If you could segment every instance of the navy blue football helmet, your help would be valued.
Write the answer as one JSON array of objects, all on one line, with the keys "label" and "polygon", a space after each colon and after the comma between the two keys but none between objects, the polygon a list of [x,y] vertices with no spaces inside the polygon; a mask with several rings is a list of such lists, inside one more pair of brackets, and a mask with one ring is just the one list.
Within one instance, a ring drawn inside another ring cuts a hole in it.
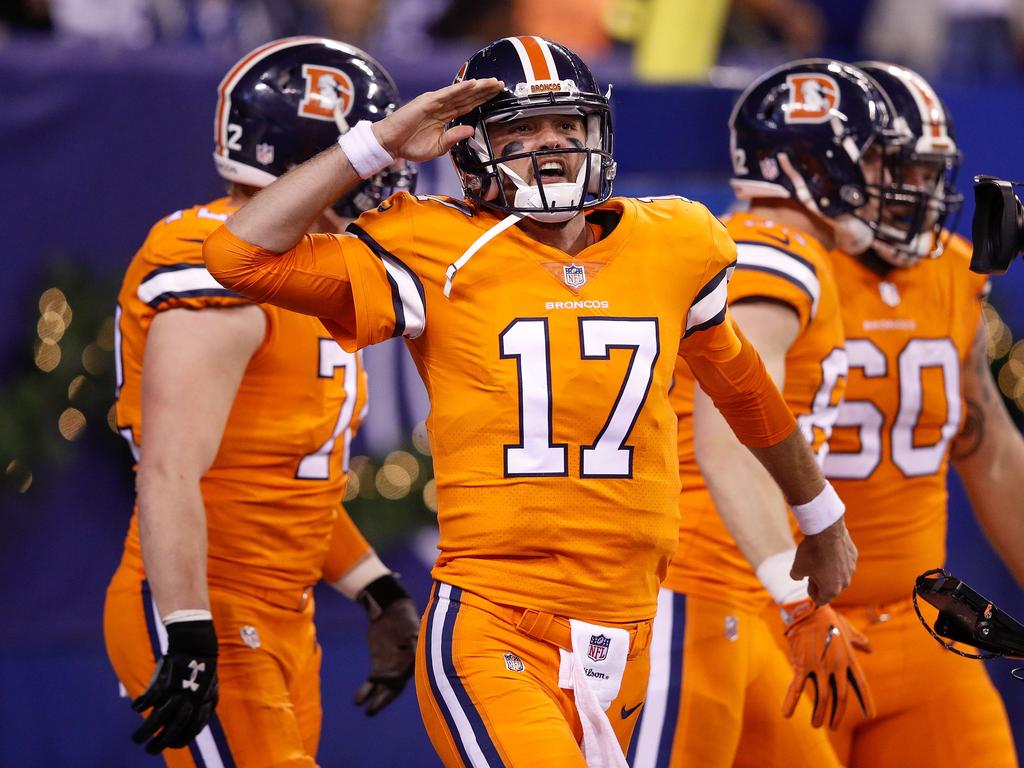
[{"label": "navy blue football helmet", "polygon": [[[603,94],[594,76],[581,58],[560,44],[535,36],[502,38],[477,52],[462,66],[455,80],[493,77],[505,82],[503,91],[482,105],[453,121],[450,125],[469,125],[475,129],[474,136],[453,146],[451,156],[467,198],[506,212],[526,215],[541,221],[565,221],[580,211],[600,204],[611,196],[616,167],[612,154],[612,124],[609,103],[610,88]],[[586,130],[586,144],[515,153],[497,157],[490,140],[488,125],[534,115],[569,114],[583,118]],[[586,155],[576,179],[560,183],[544,182],[538,155],[549,157],[563,152]],[[533,166],[535,184],[529,185],[506,165],[507,161],[528,158]],[[510,201],[503,179],[511,180],[516,188],[514,199]]]},{"label": "navy blue football helmet", "polygon": [[832,225],[838,247],[849,253],[860,254],[871,246],[878,223],[877,206],[868,205],[870,199],[879,197],[879,190],[866,179],[861,162],[869,149],[901,146],[909,140],[909,134],[894,123],[894,109],[887,95],[871,78],[857,68],[833,59],[806,59],[785,64],[760,77],[742,93],[729,119],[733,168],[732,186],[740,199],[767,198],[791,198]]},{"label": "navy blue football helmet", "polygon": [[947,108],[926,80],[914,71],[901,66],[879,62],[864,62],[856,65],[878,82],[895,107],[895,122],[910,134],[912,140],[879,161],[883,166],[872,175],[883,179],[880,195],[881,218],[872,248],[880,257],[898,267],[911,267],[922,258],[939,257],[962,206],[963,196],[955,190],[956,175],[962,162],[962,155],[957,146],[954,127]]},{"label": "navy blue football helmet", "polygon": [[[215,143],[214,160],[218,173],[227,180],[244,185],[263,188],[287,171],[331,146],[343,132],[360,120],[378,121],[399,106],[399,93],[390,75],[376,60],[354,46],[321,37],[294,37],[272,41],[250,52],[232,67],[220,83],[215,118]],[[372,208],[393,192],[415,189],[416,167],[407,164],[386,170],[367,180],[333,206],[337,214],[351,219]]]}]

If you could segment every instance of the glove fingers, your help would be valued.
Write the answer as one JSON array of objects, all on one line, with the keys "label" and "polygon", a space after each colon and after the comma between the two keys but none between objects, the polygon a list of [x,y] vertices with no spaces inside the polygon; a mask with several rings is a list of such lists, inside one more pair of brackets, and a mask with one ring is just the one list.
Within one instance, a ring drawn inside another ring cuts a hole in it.
[{"label": "glove fingers", "polygon": [[811,725],[815,728],[819,728],[823,725],[829,703],[828,699],[829,695],[829,689],[827,685],[823,688],[820,684],[816,673],[812,672],[808,674],[808,678],[813,685],[814,695]]},{"label": "glove fingers", "polygon": [[809,676],[798,671],[794,676],[790,684],[785,697],[782,710],[783,716],[788,718],[792,716],[800,699]]},{"label": "glove fingers", "polygon": [[149,715],[139,727],[132,733],[132,739],[135,743],[140,744],[148,740],[161,728],[174,718],[180,706],[180,701],[170,700],[152,710]]},{"label": "glove fingers", "polygon": [[829,684],[831,691],[832,699],[832,703],[829,721],[829,727],[833,730],[837,730],[844,716],[847,705],[848,693],[848,687],[844,679],[842,686],[833,674],[829,674]]},{"label": "glove fingers", "polygon": [[395,689],[382,685],[378,685],[367,701],[365,712],[367,716],[374,716],[392,701],[396,698],[401,689]]},{"label": "glove fingers", "polygon": [[195,710],[191,702],[185,701],[179,709],[177,716],[147,745],[147,749],[151,754],[155,754],[165,748],[179,748],[185,746],[192,737],[185,738],[194,722]]},{"label": "glove fingers", "polygon": [[353,702],[356,706],[362,706],[367,700],[375,688],[375,684],[370,680],[366,680],[356,692]]},{"label": "glove fingers", "polygon": [[876,709],[870,689],[870,687],[862,683],[863,677],[859,667],[855,666],[847,670],[847,677],[849,685],[857,698],[861,711],[865,718],[870,719],[875,717],[876,713]]}]

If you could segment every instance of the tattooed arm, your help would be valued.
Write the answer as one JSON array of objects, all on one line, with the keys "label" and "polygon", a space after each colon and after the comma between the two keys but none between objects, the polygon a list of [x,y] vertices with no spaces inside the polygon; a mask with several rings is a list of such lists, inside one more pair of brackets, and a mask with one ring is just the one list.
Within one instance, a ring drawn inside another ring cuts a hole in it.
[{"label": "tattooed arm", "polygon": [[1024,508],[1020,501],[1020,486],[1024,473],[1024,440],[1009,415],[993,380],[987,352],[987,332],[983,321],[963,370],[963,388],[967,412],[966,420],[952,447],[951,457],[972,505],[977,519],[991,543],[1020,585],[1024,588]]}]

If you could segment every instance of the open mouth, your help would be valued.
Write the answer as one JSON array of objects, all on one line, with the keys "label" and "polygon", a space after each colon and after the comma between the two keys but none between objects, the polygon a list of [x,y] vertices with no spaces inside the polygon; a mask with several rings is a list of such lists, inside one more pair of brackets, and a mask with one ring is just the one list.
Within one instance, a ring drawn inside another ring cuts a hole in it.
[{"label": "open mouth", "polygon": [[566,181],[568,179],[564,161],[560,159],[548,159],[539,163],[539,177],[547,182],[555,182]]}]

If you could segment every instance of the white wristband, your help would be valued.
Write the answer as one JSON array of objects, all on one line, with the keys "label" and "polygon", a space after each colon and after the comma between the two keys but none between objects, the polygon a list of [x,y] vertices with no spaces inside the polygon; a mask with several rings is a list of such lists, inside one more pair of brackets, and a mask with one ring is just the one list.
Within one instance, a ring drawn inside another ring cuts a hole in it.
[{"label": "white wristband", "polygon": [[777,605],[784,605],[808,598],[808,578],[797,581],[793,580],[790,576],[797,548],[792,548],[767,557],[756,569],[756,575]]},{"label": "white wristband", "polygon": [[826,481],[824,488],[817,496],[805,504],[790,506],[802,532],[806,535],[815,535],[829,527],[842,517],[845,511],[845,506],[832,486]]},{"label": "white wristband", "polygon": [[165,626],[175,623],[189,621],[212,621],[212,615],[209,610],[199,609],[185,609],[172,612],[160,619]]},{"label": "white wristband", "polygon": [[353,167],[362,179],[368,179],[380,172],[393,163],[394,159],[380,143],[372,130],[372,123],[367,120],[361,120],[353,127],[338,138],[338,144],[346,155]]},{"label": "white wristband", "polygon": [[376,553],[371,551],[367,556],[360,560],[331,585],[335,589],[351,600],[355,600],[359,593],[368,585],[377,579],[393,572],[379,559]]}]

